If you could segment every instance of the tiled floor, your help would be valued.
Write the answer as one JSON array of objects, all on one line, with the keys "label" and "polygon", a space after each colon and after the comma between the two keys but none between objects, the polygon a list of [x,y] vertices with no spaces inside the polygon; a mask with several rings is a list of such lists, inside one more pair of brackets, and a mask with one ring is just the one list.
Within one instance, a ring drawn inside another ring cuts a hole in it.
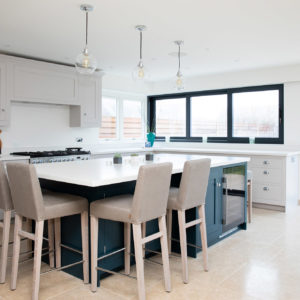
[{"label": "tiled floor", "polygon": [[[161,265],[145,262],[145,273],[147,292],[147,299],[173,299],[190,299],[217,300],[221,299],[240,300],[244,299],[283,300],[300,300],[300,206],[289,208],[288,212],[284,213],[255,209],[253,223],[249,225],[247,231],[242,231],[209,248],[209,258],[210,268],[209,272],[204,272],[202,266],[202,258],[200,253],[198,259],[189,259],[190,284],[183,284],[181,280],[181,266],[179,258],[171,257],[172,293],[164,293],[162,270]],[[62,300],[81,299],[107,299],[111,300],[124,299],[137,300],[136,281],[131,279],[118,276],[111,276],[101,281],[101,286],[96,293],[91,293],[88,285],[84,285],[81,281],[65,273],[55,271],[42,276],[40,287],[40,299]],[[19,276],[17,290],[13,292],[9,290],[8,284],[0,285],[0,299],[31,299],[31,262],[21,265]],[[153,258],[159,261],[160,257]],[[48,267],[44,265],[44,270]]]}]

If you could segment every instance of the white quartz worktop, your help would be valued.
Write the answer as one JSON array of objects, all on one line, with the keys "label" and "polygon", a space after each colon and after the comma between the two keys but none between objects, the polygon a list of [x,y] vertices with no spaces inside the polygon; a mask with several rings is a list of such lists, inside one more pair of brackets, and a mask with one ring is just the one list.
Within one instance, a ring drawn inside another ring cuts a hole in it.
[{"label": "white quartz worktop", "polygon": [[[185,153],[208,154],[214,154],[244,155],[249,156],[253,155],[272,156],[284,156],[299,155],[300,151],[278,150],[253,150],[249,149],[245,150],[241,149],[223,149],[209,148],[177,147],[158,147],[148,148],[142,147],[138,148],[126,148],[112,149],[108,149],[98,150],[92,151],[92,155],[99,155],[119,153],[126,154],[126,153],[157,152],[162,152],[173,153],[171,152],[180,153]],[[252,144],[248,147],[251,148]]]},{"label": "white quartz worktop", "polygon": [[28,160],[31,158],[28,156],[20,156],[5,154],[1,155],[0,156],[0,161],[8,161],[23,160]]},{"label": "white quartz worktop", "polygon": [[166,152],[171,153],[169,152],[195,153],[199,153],[199,154],[203,153],[222,154],[243,155],[247,155],[251,156],[252,155],[273,156],[284,156],[299,155],[300,151],[292,151],[282,150],[278,151],[278,150],[273,151],[269,150],[253,150],[249,149],[245,150],[239,149],[241,150],[235,149],[212,149],[200,148],[202,149],[196,148],[187,148],[164,147],[160,148],[155,148],[152,150],[160,152]]},{"label": "white quartz worktop", "polygon": [[[112,164],[112,158],[103,158],[85,161],[66,162],[50,164],[41,164],[35,165],[37,172],[39,178],[87,186],[94,187],[118,183],[132,181],[137,179],[138,171],[140,165],[148,164],[152,164],[153,162],[144,161],[144,156],[140,156],[132,163],[130,157],[123,157],[123,164],[117,165]],[[173,162],[173,174],[182,172],[184,163],[187,160],[191,160],[209,157],[212,159],[211,167],[217,167],[246,162],[248,162],[250,159],[246,157],[234,157],[212,156],[196,155],[174,154],[155,154],[154,163],[169,162]]]}]

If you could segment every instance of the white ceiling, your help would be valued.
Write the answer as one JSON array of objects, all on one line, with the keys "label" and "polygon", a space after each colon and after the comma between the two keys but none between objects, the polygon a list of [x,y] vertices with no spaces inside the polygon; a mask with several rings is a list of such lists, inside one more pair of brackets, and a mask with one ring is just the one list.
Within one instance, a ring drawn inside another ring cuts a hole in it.
[{"label": "white ceiling", "polygon": [[[145,24],[148,28],[144,35],[144,61],[151,74],[151,80],[155,81],[175,76],[177,65],[176,57],[168,55],[177,50],[172,41],[182,39],[185,43],[182,50],[188,54],[182,60],[183,74],[189,76],[281,65],[300,63],[300,0],[294,0],[100,0],[85,0],[89,4],[94,5],[94,11],[90,15],[89,47],[91,52],[97,58],[99,67],[108,73],[129,77],[138,60],[139,35],[133,28],[138,24]],[[75,0],[1,0],[0,19],[0,51],[8,52],[50,60],[72,64],[84,45],[85,15],[78,8],[84,1]]]}]

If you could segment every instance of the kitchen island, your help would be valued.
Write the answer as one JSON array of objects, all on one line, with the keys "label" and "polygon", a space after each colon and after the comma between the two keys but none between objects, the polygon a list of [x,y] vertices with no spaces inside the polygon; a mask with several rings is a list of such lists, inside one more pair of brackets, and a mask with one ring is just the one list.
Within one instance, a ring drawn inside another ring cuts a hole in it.
[{"label": "kitchen island", "polygon": [[[247,163],[250,159],[246,157],[233,157],[175,154],[155,154],[153,162],[145,161],[144,154],[137,157],[123,157],[123,164],[114,165],[111,158],[107,158],[84,161],[69,162],[35,165],[42,187],[56,191],[65,192],[80,195],[87,198],[89,202],[121,194],[133,193],[140,165],[147,164],[169,162],[173,162],[172,179],[171,186],[179,186],[181,175],[185,161],[209,157],[212,161],[206,199],[206,217],[208,246],[212,245],[227,236],[223,231],[222,220],[223,195],[222,178],[225,169],[239,168],[244,176],[244,182],[246,187]],[[123,235],[123,223],[106,220],[99,220],[99,238],[98,257],[123,247],[124,240]],[[81,246],[80,216],[70,216],[62,219],[62,243],[80,250]],[[101,268],[116,270],[122,269],[124,265],[123,253],[118,254],[101,261]],[[81,259],[80,255],[62,248],[62,265],[73,263]],[[188,243],[202,245],[198,228],[192,227],[187,230]],[[243,205],[243,219],[230,234],[239,229],[246,229],[246,213],[247,193],[245,188],[245,195]],[[82,268],[77,265],[65,271],[82,279]],[[157,221],[149,221],[147,225],[147,235],[157,231]],[[178,239],[178,227],[176,215],[174,215],[173,230],[172,234],[174,239]],[[148,250],[159,250],[159,241],[154,241],[146,245]],[[187,212],[187,221],[193,220],[196,216],[196,209],[192,209]],[[195,258],[199,250],[188,246],[188,255]],[[172,251],[179,252],[179,245],[174,241],[172,245]],[[99,275],[105,275],[99,271]]]}]

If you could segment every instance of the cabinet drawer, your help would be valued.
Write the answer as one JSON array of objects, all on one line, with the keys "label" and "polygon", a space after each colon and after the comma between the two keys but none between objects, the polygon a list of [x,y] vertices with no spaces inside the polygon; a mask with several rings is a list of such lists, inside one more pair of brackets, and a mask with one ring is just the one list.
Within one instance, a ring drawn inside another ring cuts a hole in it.
[{"label": "cabinet drawer", "polygon": [[270,157],[272,158],[266,157],[251,157],[251,161],[249,163],[249,170],[253,166],[265,168],[282,168],[283,164],[283,160],[281,159]]},{"label": "cabinet drawer", "polygon": [[282,195],[282,188],[279,186],[272,185],[266,184],[253,184],[253,202],[257,202],[256,199],[265,199],[267,200],[278,204],[278,202],[284,201]]},{"label": "cabinet drawer", "polygon": [[253,182],[256,183],[264,183],[262,182],[271,183],[276,183],[281,184],[282,182],[282,171],[281,169],[261,168],[257,168],[253,167],[252,169],[253,175]]}]

